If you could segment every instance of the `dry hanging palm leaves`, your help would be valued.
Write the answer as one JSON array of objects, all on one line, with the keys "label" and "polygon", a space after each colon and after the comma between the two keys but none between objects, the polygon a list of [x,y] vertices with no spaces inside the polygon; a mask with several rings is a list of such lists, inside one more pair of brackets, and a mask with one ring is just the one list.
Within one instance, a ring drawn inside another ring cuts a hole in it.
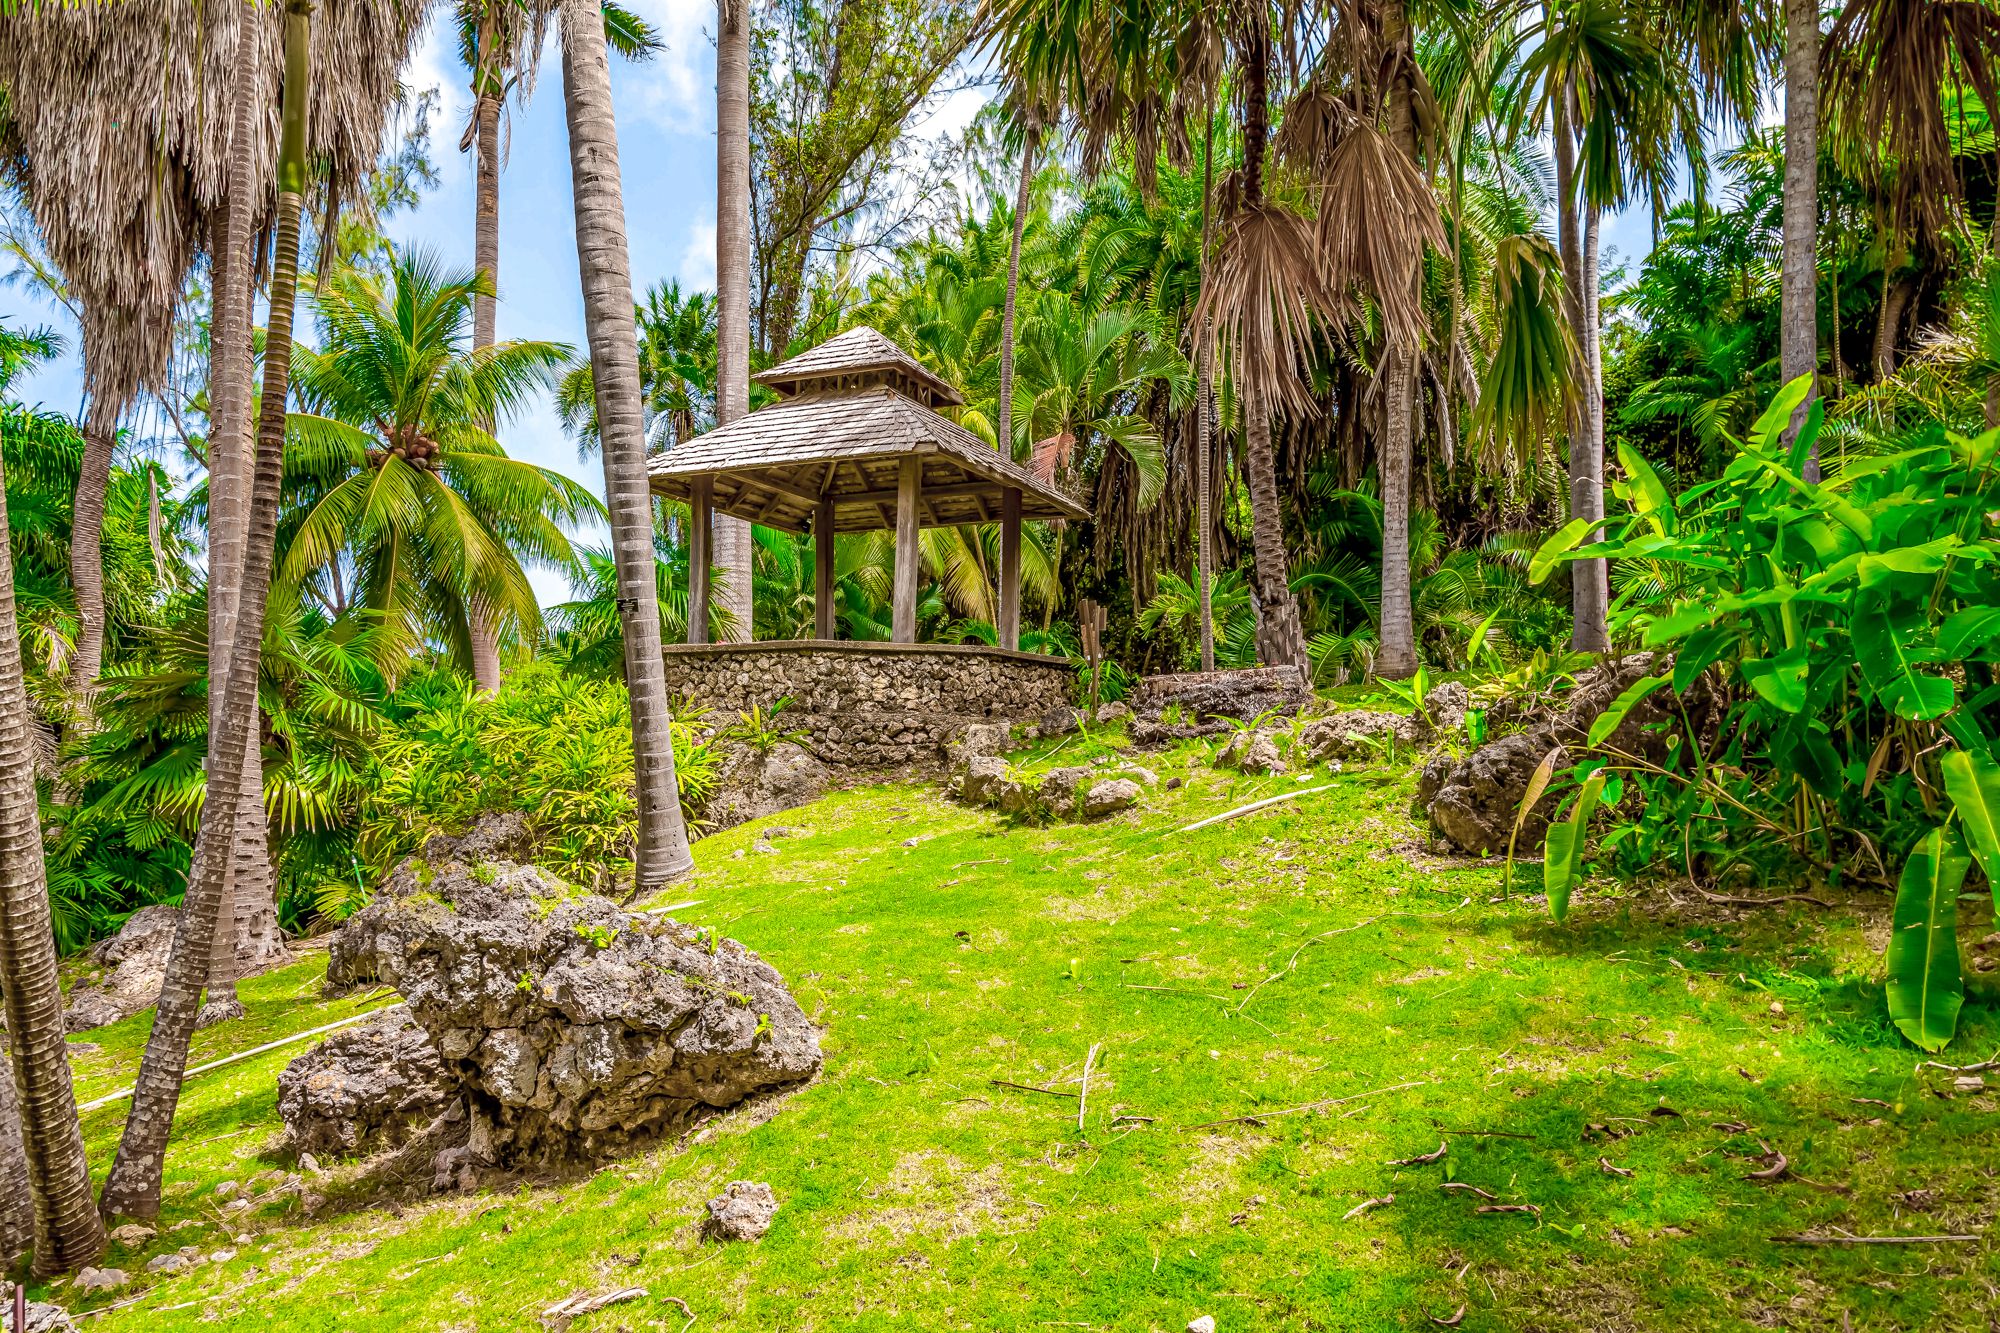
[{"label": "dry hanging palm leaves", "polygon": [[1944,105],[1944,94],[1975,93],[1987,108],[2000,107],[2000,13],[1982,0],[1848,0],[1823,46],[1822,87],[1828,141],[1853,146],[1851,170],[1885,190],[1894,228],[1932,240],[1958,229],[1965,195],[1953,146],[1953,118]]},{"label": "dry hanging palm leaves", "polygon": [[1448,248],[1433,193],[1415,163],[1371,123],[1356,123],[1332,150],[1320,190],[1318,236],[1330,288],[1344,300],[1356,289],[1373,296],[1391,339],[1413,345],[1424,323],[1419,284],[1425,246]]},{"label": "dry hanging palm leaves", "polygon": [[1324,280],[1315,248],[1311,222],[1278,204],[1241,205],[1223,222],[1215,259],[1190,323],[1197,327],[1210,320],[1217,340],[1238,377],[1257,380],[1265,406],[1307,416],[1316,409],[1309,385],[1297,368],[1311,356],[1315,317],[1335,323],[1350,312]]}]

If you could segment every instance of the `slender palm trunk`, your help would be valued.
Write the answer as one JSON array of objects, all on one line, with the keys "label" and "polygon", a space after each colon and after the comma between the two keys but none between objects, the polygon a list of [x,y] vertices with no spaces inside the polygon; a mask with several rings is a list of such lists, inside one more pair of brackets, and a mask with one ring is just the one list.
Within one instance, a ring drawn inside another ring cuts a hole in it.
[{"label": "slender palm trunk", "polygon": [[[34,771],[35,744],[24,684],[5,503],[0,503],[0,988],[11,1046],[11,1077],[33,1213],[34,1271],[45,1277],[95,1261],[105,1251],[106,1231],[91,1202],[89,1172],[68,1063],[62,993],[58,982]],[[15,1172],[0,1146],[0,1186]]]},{"label": "slender palm trunk", "polygon": [[[474,126],[476,162],[475,220],[475,265],[496,287],[499,258],[499,126],[500,98],[482,90],[476,100]],[[472,608],[468,617],[468,632],[476,686],[482,693],[496,693],[502,683],[497,636],[480,608]],[[473,348],[493,347],[497,336],[497,301],[494,295],[482,294],[475,297],[473,313]],[[482,80],[493,76],[482,64],[491,57],[490,52],[480,51]]]},{"label": "slender palm trunk", "polygon": [[[1815,372],[1818,363],[1817,286],[1817,202],[1818,86],[1821,51],[1819,0],[1785,0],[1786,46],[1785,160],[1781,294],[1781,376],[1787,382]],[[1806,463],[1807,480],[1818,481],[1819,465],[1816,440]]]},{"label": "slender palm trunk", "polygon": [[[1390,679],[1413,675],[1419,665],[1413,615],[1409,541],[1410,494],[1415,448],[1418,354],[1413,331],[1391,330],[1385,336],[1386,405],[1379,459],[1380,482],[1383,505],[1383,541],[1376,674]],[[1412,89],[1400,75],[1388,90],[1386,129],[1390,141],[1414,163],[1419,159]],[[1393,50],[1407,44],[1409,33],[1405,8],[1400,2],[1387,5],[1384,43]],[[1410,276],[1412,285],[1422,280],[1419,272]]]},{"label": "slender palm trunk", "polygon": [[[1257,631],[1259,657],[1267,665],[1294,665],[1303,670],[1308,662],[1298,607],[1289,587],[1289,563],[1284,541],[1268,400],[1260,376],[1297,373],[1296,367],[1238,366],[1245,430],[1245,466],[1248,476],[1259,613]],[[1269,132],[1268,81],[1271,38],[1259,11],[1245,41],[1244,208],[1264,208],[1264,171]]]},{"label": "slender palm trunk", "polygon": [[[1571,438],[1571,516],[1603,519],[1604,438],[1599,285],[1600,211],[1593,205],[1584,206],[1581,242],[1581,285],[1576,306],[1581,318],[1581,342],[1585,373],[1585,415],[1581,438]],[[1571,563],[1573,618],[1572,649],[1585,652],[1608,652],[1608,562],[1601,558]]]},{"label": "slender palm trunk", "polygon": [[561,15],[565,103],[572,168],[577,241],[617,578],[626,676],[631,705],[639,828],[635,870],[635,891],[642,896],[690,870],[693,864],[677,792],[663,656],[637,357],[637,339],[616,134],[601,11],[597,0],[563,0]]},{"label": "slender palm trunk", "polygon": [[81,726],[91,726],[92,700],[105,653],[106,615],[102,559],[102,530],[107,491],[118,423],[129,403],[129,394],[90,375],[90,401],[84,427],[84,447],[72,511],[70,569],[78,623],[77,641],[69,664],[68,681],[82,708]]},{"label": "slender palm trunk", "polygon": [[[1197,351],[1198,378],[1196,483],[1197,575],[1199,609],[1198,636],[1201,671],[1212,672],[1215,668],[1212,598],[1212,419],[1214,400],[1214,341],[1211,323],[1204,319]],[[1212,104],[1206,112],[1203,170],[1201,272],[1208,273],[1213,229],[1212,185],[1213,178],[1214,112]]]},{"label": "slender palm trunk", "polygon": [[1873,354],[1875,377],[1879,384],[1895,375],[1897,364],[1897,348],[1905,313],[1915,287],[1915,280],[1909,272],[1905,271],[1886,278],[1878,313],[1878,323]]},{"label": "slender palm trunk", "polygon": [[[729,425],[749,412],[750,181],[749,114],[750,17],[748,0],[719,0],[717,60],[718,164],[717,193],[717,328],[716,415],[718,427]],[[740,642],[753,638],[752,546],[749,522],[718,513],[713,518],[712,559],[723,575],[717,600],[736,620],[728,636]]]},{"label": "slender palm trunk", "polygon": [[1002,315],[998,398],[996,416],[996,446],[1003,455],[1013,458],[1012,408],[1018,285],[1025,222],[1030,203],[1040,127],[1032,123],[1026,128],[1011,234],[1008,271]]},{"label": "slender palm trunk", "polygon": [[[254,362],[252,339],[252,226],[256,187],[250,151],[234,151],[222,227],[213,262],[214,305],[211,329],[211,404],[208,467],[210,480],[208,576],[210,768],[215,772],[215,744],[226,726],[223,707],[237,616],[246,535],[251,387]],[[244,786],[246,802],[219,917],[232,927],[214,932],[207,1017],[210,1022],[241,1014],[234,983],[248,968],[263,964],[277,948],[275,897],[262,795],[261,748],[246,768]],[[255,130],[261,80],[255,0],[244,0],[239,11],[239,43],[231,127],[232,144],[248,145]]]},{"label": "slender palm trunk", "polygon": [[7,1059],[6,1068],[0,1071],[0,1269],[8,1269],[31,1248],[33,1236],[33,1209],[27,1160],[24,1149],[11,1059]]},{"label": "slender palm trunk", "polygon": [[267,343],[245,546],[219,747],[212,746],[211,789],[202,814],[204,854],[190,881],[124,1134],[99,1204],[104,1216],[156,1217],[159,1211],[163,1166],[211,952],[240,823],[248,800],[244,782],[251,756],[261,739],[257,692],[282,474],[291,349],[306,168],[305,136],[310,92],[308,85],[309,0],[288,0],[285,27],[285,67],[278,164],[277,226],[271,273]]}]

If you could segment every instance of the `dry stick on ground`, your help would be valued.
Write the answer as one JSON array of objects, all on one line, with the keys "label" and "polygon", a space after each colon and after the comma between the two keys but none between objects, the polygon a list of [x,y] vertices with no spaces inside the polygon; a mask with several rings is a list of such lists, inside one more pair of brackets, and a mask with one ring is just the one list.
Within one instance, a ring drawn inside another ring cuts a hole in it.
[{"label": "dry stick on ground", "polygon": [[1381,1197],[1367,1199],[1343,1215],[1342,1221],[1350,1220],[1374,1208],[1388,1205],[1393,1203],[1396,1196],[1392,1193]]},{"label": "dry stick on ground", "polygon": [[1462,1323],[1467,1311],[1468,1307],[1465,1303],[1461,1303],[1454,1313],[1447,1317],[1431,1316],[1427,1310],[1423,1310],[1427,1319],[1433,1324],[1445,1327],[1457,1327]]},{"label": "dry stick on ground", "polygon": [[995,1078],[988,1081],[993,1085],[1017,1090],[1035,1092],[1053,1096],[1068,1097],[1079,1096],[1075,1093],[1063,1090],[1023,1084]]},{"label": "dry stick on ground", "polygon": [[1694,883],[1694,890],[1710,903],[1721,905],[1752,907],[1764,907],[1790,902],[1802,902],[1825,907],[1833,906],[1828,901],[1808,894],[1792,893],[1766,897],[1747,897],[1712,893]]},{"label": "dry stick on ground", "polygon": [[1090,1074],[1101,1044],[1093,1043],[1087,1054],[1082,1075],[1077,1122],[1079,1133],[1083,1132],[1089,1085]]},{"label": "dry stick on ground", "polygon": [[[183,1082],[198,1075],[231,1065],[288,1045],[348,1026],[400,1006],[401,1001],[395,1004],[353,1015],[334,1023],[295,1034],[189,1069],[182,1077]],[[131,1097],[134,1091],[132,1085],[80,1106],[79,1113],[86,1113]]]},{"label": "dry stick on ground", "polygon": [[661,1298],[664,1302],[676,1305],[687,1318],[687,1322],[682,1327],[679,1333],[684,1333],[696,1323],[697,1317],[684,1300],[675,1296],[666,1296]]},{"label": "dry stick on ground", "polygon": [[1386,1164],[1397,1167],[1403,1167],[1430,1164],[1440,1161],[1448,1154],[1449,1148],[1448,1142],[1441,1141],[1437,1149],[1432,1152],[1404,1159],[1389,1160]]},{"label": "dry stick on ground", "polygon": [[1273,1111],[1236,1116],[1183,1127],[1184,1132],[1237,1123],[1260,1122],[1265,1119],[1310,1111],[1330,1106],[1348,1103],[1370,1097],[1428,1084],[1432,1080],[1414,1080],[1343,1097],[1326,1099]]},{"label": "dry stick on ground", "polygon": [[1982,1240],[1980,1235],[1960,1234],[1893,1236],[1841,1236],[1781,1235],[1768,1238],[1771,1243],[1809,1245],[1889,1245],[1943,1243],[1972,1243]]},{"label": "dry stick on ground", "polygon": [[[1982,1073],[2000,1068],[2000,1051],[1996,1051],[1994,1056],[1984,1061],[1964,1066],[1956,1066],[1934,1061],[1927,1061],[1917,1064],[1916,1069],[1936,1068],[1948,1072],[1963,1074]],[[1856,1098],[1856,1102],[1870,1100]]]},{"label": "dry stick on ground", "polygon": [[629,1287],[597,1295],[575,1294],[543,1311],[542,1320],[545,1326],[555,1329],[566,1328],[571,1320],[610,1305],[645,1297],[648,1293],[644,1287]]},{"label": "dry stick on ground", "polygon": [[1442,1182],[1439,1187],[1441,1191],[1469,1193],[1487,1201],[1494,1202],[1499,1201],[1497,1196],[1479,1187],[1463,1182]]},{"label": "dry stick on ground", "polygon": [[1172,831],[1183,834],[1223,822],[1275,805],[1332,789],[1338,784],[1325,784],[1318,786],[1284,793],[1241,806],[1214,816],[1208,817]]}]

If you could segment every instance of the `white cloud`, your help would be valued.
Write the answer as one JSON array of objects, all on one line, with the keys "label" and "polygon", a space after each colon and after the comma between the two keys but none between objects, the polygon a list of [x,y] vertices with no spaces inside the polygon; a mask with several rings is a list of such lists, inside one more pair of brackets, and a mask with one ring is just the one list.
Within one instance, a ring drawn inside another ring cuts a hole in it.
[{"label": "white cloud", "polygon": [[619,87],[621,116],[627,108],[638,118],[669,134],[712,132],[714,98],[712,29],[716,7],[710,0],[626,0],[633,11],[653,26],[667,48],[639,67],[613,62],[613,76]]},{"label": "white cloud", "polygon": [[712,216],[702,216],[689,225],[687,242],[680,256],[676,275],[684,290],[714,290],[716,283],[716,222]]}]

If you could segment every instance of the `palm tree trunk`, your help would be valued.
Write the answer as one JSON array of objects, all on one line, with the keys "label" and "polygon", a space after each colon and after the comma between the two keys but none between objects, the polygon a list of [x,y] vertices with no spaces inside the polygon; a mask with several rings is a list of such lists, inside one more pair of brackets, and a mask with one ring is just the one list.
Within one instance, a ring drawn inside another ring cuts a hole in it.
[{"label": "palm tree trunk", "polygon": [[[1419,666],[1412,602],[1408,536],[1411,482],[1415,449],[1418,348],[1392,329],[1386,336],[1386,405],[1379,459],[1383,512],[1383,539],[1376,675],[1394,679],[1413,675]],[[1414,163],[1419,159],[1412,87],[1400,74],[1388,88],[1386,130],[1390,141]],[[1406,47],[1409,33],[1406,6],[1400,0],[1385,7],[1384,45],[1392,51]],[[1421,281],[1421,273],[1410,275],[1412,284]]]},{"label": "palm tree trunk", "polygon": [[221,912],[245,805],[253,802],[246,789],[247,766],[261,739],[257,691],[282,477],[290,357],[297,287],[301,213],[306,182],[305,136],[309,101],[309,0],[288,0],[285,27],[285,64],[278,163],[277,225],[270,284],[267,342],[244,556],[219,745],[212,745],[211,785],[203,813],[203,856],[190,881],[124,1133],[99,1205],[105,1216],[157,1217],[163,1166],[216,931],[223,928]]},{"label": "palm tree trunk", "polygon": [[[210,766],[215,771],[215,742],[226,726],[223,707],[237,618],[247,521],[249,415],[253,366],[252,227],[257,188],[248,150],[233,154],[223,226],[214,254],[211,341],[211,402],[208,468],[210,479],[208,585]],[[276,935],[276,915],[261,795],[261,752],[244,775],[246,790],[256,793],[256,818],[243,822],[230,866],[221,915],[233,928],[216,931],[208,987],[212,1021],[241,1013],[234,981],[255,960],[250,944],[252,937]],[[253,0],[244,0],[239,11],[239,43],[231,127],[232,143],[249,144],[255,131],[261,81],[259,43],[253,39],[261,18]]]},{"label": "palm tree trunk", "polygon": [[1029,209],[1040,127],[1031,122],[1026,129],[1011,234],[1008,272],[1003,307],[1001,332],[998,401],[996,405],[996,447],[1005,457],[1013,458],[1012,406],[1018,285],[1025,220]]},{"label": "palm tree trunk", "polygon": [[[475,103],[474,124],[476,163],[475,221],[475,265],[496,287],[499,258],[499,126],[500,98],[482,90]],[[501,680],[497,635],[476,606],[468,616],[468,631],[475,682],[480,693],[497,693]],[[497,337],[497,301],[494,295],[482,294],[475,297],[473,313],[473,348],[493,347]],[[482,63],[491,57],[488,51],[479,52]]]},{"label": "palm tree trunk", "polygon": [[102,558],[102,526],[118,421],[129,402],[129,393],[102,383],[95,374],[86,374],[90,382],[90,401],[84,428],[84,447],[72,511],[70,569],[78,623],[76,645],[69,664],[68,683],[82,708],[81,724],[88,728],[94,710],[91,701],[104,658],[106,619]]},{"label": "palm tree trunk", "polygon": [[[750,20],[748,0],[718,0],[717,81],[718,147],[717,208],[717,326],[716,415],[718,427],[729,425],[749,412],[750,324],[750,151],[749,144]],[[735,618],[728,637],[741,642],[753,638],[752,545],[748,521],[717,513],[712,520],[712,559],[722,573],[719,601]]]},{"label": "palm tree trunk", "polygon": [[[1585,361],[1585,426],[1580,438],[1571,438],[1571,517],[1603,518],[1604,437],[1599,286],[1600,211],[1593,205],[1585,205],[1581,243],[1581,286],[1576,304],[1582,323],[1580,347]],[[1608,652],[1608,562],[1601,558],[1572,562],[1573,629],[1571,647],[1579,652]]]},{"label": "palm tree trunk", "polygon": [[23,1144],[11,1059],[0,1073],[0,1270],[9,1269],[32,1247],[33,1217],[28,1166]]},{"label": "palm tree trunk", "polygon": [[599,0],[563,0],[561,15],[565,103],[572,167],[576,230],[617,579],[626,677],[631,704],[639,827],[634,889],[642,896],[690,870],[693,864],[677,792],[663,657],[637,357],[637,338],[607,54]]},{"label": "palm tree trunk", "polygon": [[[1818,363],[1817,288],[1817,219],[1818,86],[1821,45],[1819,0],[1785,0],[1785,167],[1782,220],[1783,244],[1781,287],[1781,374],[1785,383],[1815,372]],[[1820,476],[1816,440],[1805,464],[1807,480],[1816,482]],[[1811,394],[1794,420],[1795,428],[1810,404]]]},{"label": "palm tree trunk", "polygon": [[1886,278],[1878,313],[1878,323],[1873,355],[1875,378],[1878,383],[1891,378],[1896,372],[1898,342],[1905,312],[1915,285],[1914,277],[1907,270]]},{"label": "palm tree trunk", "polygon": [[[15,599],[10,537],[4,504],[0,502],[0,988],[11,1046],[11,1076],[33,1210],[34,1272],[45,1277],[95,1261],[105,1251],[106,1233],[91,1200],[89,1173],[68,1062],[62,994],[58,982],[34,771],[35,744],[25,690]],[[14,1172],[0,1148],[0,1186]]]},{"label": "palm tree trunk", "polygon": [[[1198,377],[1196,482],[1197,574],[1199,609],[1198,633],[1200,670],[1207,673],[1215,670],[1212,600],[1212,416],[1214,408],[1214,340],[1211,322],[1204,320],[1197,352]],[[1210,104],[1205,115],[1202,209],[1203,219],[1201,258],[1203,275],[1208,272],[1213,225],[1212,186],[1213,179],[1214,109]]]}]

